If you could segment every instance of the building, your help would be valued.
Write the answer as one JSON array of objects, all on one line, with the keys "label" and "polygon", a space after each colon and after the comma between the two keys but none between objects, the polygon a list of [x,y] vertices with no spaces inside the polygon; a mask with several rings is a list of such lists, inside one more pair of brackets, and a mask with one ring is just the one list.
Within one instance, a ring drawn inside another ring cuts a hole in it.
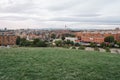
[{"label": "building", "polygon": [[13,35],[0,35],[0,46],[15,45],[16,43],[17,36]]},{"label": "building", "polygon": [[104,38],[108,36],[113,36],[116,41],[120,41],[120,33],[116,32],[76,32],[76,37],[78,38],[77,42],[92,42],[99,43],[99,44],[103,42],[104,42]]},{"label": "building", "polygon": [[76,37],[65,37],[65,40],[69,40],[74,42],[74,44],[77,39]]}]

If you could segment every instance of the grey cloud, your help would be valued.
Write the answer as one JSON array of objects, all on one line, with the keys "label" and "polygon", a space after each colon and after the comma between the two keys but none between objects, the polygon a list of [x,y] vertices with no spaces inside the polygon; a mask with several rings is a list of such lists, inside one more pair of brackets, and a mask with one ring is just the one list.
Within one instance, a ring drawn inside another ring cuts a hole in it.
[{"label": "grey cloud", "polygon": [[114,18],[110,17],[106,18],[92,17],[88,18],[90,17],[84,17],[86,18],[83,17],[79,18],[81,17],[75,18],[77,17],[59,17],[51,19],[51,21],[56,21],[69,22],[78,22],[83,23],[81,22],[86,23],[94,23],[99,24],[97,23],[104,24],[120,24],[120,19],[118,18]]},{"label": "grey cloud", "polygon": [[[60,1],[56,0],[0,0],[0,20],[2,20],[13,21],[14,24],[14,21],[20,21],[24,21],[24,23],[26,23],[25,21],[27,20],[32,20],[35,22],[32,24],[40,25],[39,22],[41,22],[41,24],[46,22],[48,25],[53,24],[54,24],[59,27],[61,26],[60,24],[68,23],[69,24],[74,22],[74,23],[76,22],[80,24],[84,23],[95,24],[119,24],[120,22],[120,18],[119,20],[120,14],[120,8],[119,10],[120,4],[120,0],[58,0]],[[3,17],[3,14],[7,14],[5,15]],[[53,23],[54,22],[56,23]]]}]

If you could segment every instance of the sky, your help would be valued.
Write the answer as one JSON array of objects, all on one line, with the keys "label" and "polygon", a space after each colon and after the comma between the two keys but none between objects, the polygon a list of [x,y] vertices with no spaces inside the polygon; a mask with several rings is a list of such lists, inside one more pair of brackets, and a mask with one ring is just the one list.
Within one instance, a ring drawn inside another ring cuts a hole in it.
[{"label": "sky", "polygon": [[66,25],[68,27],[66,28],[77,29],[109,29],[113,28],[118,27],[120,28],[120,0],[0,0],[0,29],[6,28],[11,29],[21,29],[25,28],[26,29],[31,28],[35,29],[52,28],[62,28],[64,29]]}]

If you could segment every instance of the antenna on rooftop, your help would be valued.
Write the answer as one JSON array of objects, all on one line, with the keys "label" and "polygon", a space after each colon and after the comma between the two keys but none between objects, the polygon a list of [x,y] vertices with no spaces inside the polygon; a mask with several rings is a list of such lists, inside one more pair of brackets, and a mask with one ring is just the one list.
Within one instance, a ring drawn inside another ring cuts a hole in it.
[{"label": "antenna on rooftop", "polygon": [[66,24],[65,26],[65,30],[68,30],[68,26]]}]

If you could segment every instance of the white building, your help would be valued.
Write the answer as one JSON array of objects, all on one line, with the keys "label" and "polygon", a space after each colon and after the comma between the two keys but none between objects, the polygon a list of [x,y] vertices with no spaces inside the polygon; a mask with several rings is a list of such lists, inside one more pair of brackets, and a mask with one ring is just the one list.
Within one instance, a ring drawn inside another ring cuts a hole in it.
[{"label": "white building", "polygon": [[65,37],[65,40],[69,40],[74,42],[78,39],[75,37]]}]

